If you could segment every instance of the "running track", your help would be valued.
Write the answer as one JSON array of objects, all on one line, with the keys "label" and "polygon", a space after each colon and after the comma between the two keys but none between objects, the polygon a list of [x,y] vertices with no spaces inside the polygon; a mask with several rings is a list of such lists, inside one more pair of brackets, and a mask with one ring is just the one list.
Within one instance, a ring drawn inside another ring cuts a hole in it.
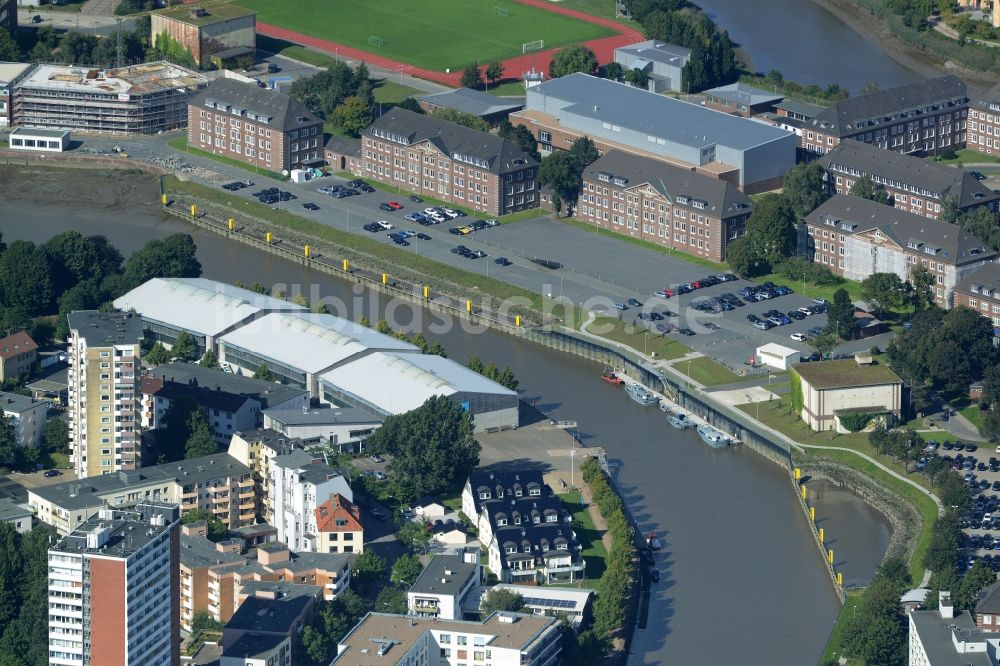
[{"label": "running track", "polygon": [[[362,61],[385,70],[400,71],[408,75],[438,82],[458,88],[462,72],[448,73],[420,68],[365,51],[265,23],[257,22],[257,32],[266,36],[283,40],[351,59]],[[615,48],[646,39],[641,32],[611,20],[593,16],[574,10],[561,7],[546,0],[515,0],[520,3],[609,28],[619,34],[613,36],[590,41],[584,44],[595,52],[599,63],[611,62]],[[551,49],[503,60],[505,78],[517,78],[532,68],[547,73],[553,56],[560,49]]]}]

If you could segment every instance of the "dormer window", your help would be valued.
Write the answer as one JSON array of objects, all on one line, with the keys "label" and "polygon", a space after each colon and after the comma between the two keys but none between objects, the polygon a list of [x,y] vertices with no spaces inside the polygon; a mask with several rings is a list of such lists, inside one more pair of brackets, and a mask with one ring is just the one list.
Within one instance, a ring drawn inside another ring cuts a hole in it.
[{"label": "dormer window", "polygon": [[549,523],[553,523],[557,522],[557,515],[553,514],[550,514],[546,516],[546,522]]},{"label": "dormer window", "polygon": [[522,495],[523,494],[521,489],[517,489],[514,491],[516,497],[521,497]]},{"label": "dormer window", "polygon": [[485,492],[480,492],[479,497],[480,500],[487,500],[491,499],[491,494],[488,492],[483,491]]},{"label": "dormer window", "polygon": [[977,285],[971,285],[970,287],[970,291],[973,293],[979,293],[979,289]]},{"label": "dormer window", "polygon": [[507,546],[504,551],[508,554],[514,554],[518,551],[517,550],[516,546]]},{"label": "dormer window", "polygon": [[498,527],[502,527],[507,525],[507,519],[503,518],[499,518],[498,517],[497,522]]},{"label": "dormer window", "polygon": [[605,182],[610,182],[612,177],[612,174],[605,172],[599,172],[598,175],[598,179]]},{"label": "dormer window", "polygon": [[613,181],[615,185],[624,186],[627,184],[628,180],[625,178],[618,176],[614,176]]},{"label": "dormer window", "polygon": [[525,544],[523,548],[523,551],[526,553],[530,553],[531,551],[531,545],[529,544]]},{"label": "dormer window", "polygon": [[540,496],[541,493],[540,488],[533,488],[529,490],[529,495],[532,496]]},{"label": "dormer window", "polygon": [[910,249],[920,249],[920,245],[917,241],[911,240],[907,242],[907,247]]},{"label": "dormer window", "polygon": [[499,499],[504,497],[504,493],[503,490],[498,490],[497,493],[497,498]]}]

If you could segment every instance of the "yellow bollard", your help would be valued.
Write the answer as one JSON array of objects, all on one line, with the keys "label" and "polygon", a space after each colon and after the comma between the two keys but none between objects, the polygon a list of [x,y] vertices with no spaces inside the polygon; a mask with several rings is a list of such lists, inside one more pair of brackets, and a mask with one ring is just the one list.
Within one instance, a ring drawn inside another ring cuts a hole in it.
[{"label": "yellow bollard", "polygon": [[807,495],[807,490],[806,486],[801,486],[801,497],[804,501],[805,500]]},{"label": "yellow bollard", "polygon": [[382,273],[382,283],[383,285],[387,285],[388,281],[388,274],[386,273]]},{"label": "yellow bollard", "polygon": [[233,218],[229,218],[227,222],[227,226],[229,231],[231,231],[235,230],[235,221]]},{"label": "yellow bollard", "polygon": [[837,585],[842,587],[843,585],[843,576],[842,572],[837,572]]},{"label": "yellow bollard", "polygon": [[344,259],[342,264],[344,272],[349,272],[350,270],[350,263],[348,259]]},{"label": "yellow bollard", "polygon": [[466,307],[467,313],[472,313],[472,301],[471,299],[466,301]]},{"label": "yellow bollard", "polygon": [[429,286],[424,286],[423,289],[423,297],[425,300],[429,300],[429,294],[430,294],[429,290]]},{"label": "yellow bollard", "polygon": [[810,507],[809,512],[810,510],[810,520],[814,522],[815,522],[815,507]]},{"label": "yellow bollard", "polygon": [[515,319],[515,326],[517,327],[521,327],[521,316],[516,314]]},{"label": "yellow bollard", "polygon": [[834,562],[834,553],[832,549],[828,549],[828,561],[831,566]]},{"label": "yellow bollard", "polygon": [[273,243],[272,242],[272,236],[271,232],[266,232],[266,242],[269,244]]},{"label": "yellow bollard", "polygon": [[196,217],[197,213],[197,206],[193,204],[192,204],[190,208],[191,213],[192,217]]},{"label": "yellow bollard", "polygon": [[824,533],[824,528],[820,527],[819,529],[818,527],[818,537],[820,542],[823,543],[825,542]]},{"label": "yellow bollard", "polygon": [[304,248],[304,256],[308,258],[309,256],[310,258],[311,249],[309,245],[305,245]]},{"label": "yellow bollard", "polygon": [[167,196],[166,194],[162,194],[161,197],[161,204],[164,206],[168,205],[167,204]]},{"label": "yellow bollard", "polygon": [[800,480],[801,476],[801,469],[797,467],[795,468],[794,469],[794,478],[796,481]]}]

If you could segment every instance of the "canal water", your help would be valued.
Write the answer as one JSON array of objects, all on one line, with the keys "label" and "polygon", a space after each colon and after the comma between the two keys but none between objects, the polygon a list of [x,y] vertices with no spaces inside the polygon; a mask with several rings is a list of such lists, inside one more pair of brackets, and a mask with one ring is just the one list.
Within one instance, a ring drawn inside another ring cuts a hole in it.
[{"label": "canal water", "polygon": [[[446,333],[423,332],[430,340],[440,340],[452,358],[463,362],[473,355],[513,368],[520,381],[523,397],[552,418],[577,420],[586,444],[604,446],[614,473],[642,530],[656,530],[665,544],[656,564],[663,574],[652,595],[647,628],[636,631],[632,664],[721,664],[735,658],[746,665],[816,664],[838,612],[838,602],[785,471],[748,450],[712,450],[690,432],[681,433],[668,427],[658,409],[638,407],[618,388],[599,381],[599,365],[491,331],[469,334],[456,329]],[[106,234],[127,255],[149,240],[182,230],[194,235],[205,276],[226,281],[319,285],[322,296],[336,295],[350,303],[353,285],[189,226],[149,208],[135,208],[126,215],[82,208],[68,216],[66,207],[31,205],[8,201],[0,225],[6,242],[21,238],[38,242],[71,228],[85,234]],[[824,491],[819,515],[829,519],[827,532],[842,545],[848,579],[862,581],[874,571],[885,549],[884,520],[855,497],[832,486]],[[364,306],[372,322],[381,316],[384,305],[375,299]],[[406,303],[394,315],[404,321],[412,307]]]},{"label": "canal water", "polygon": [[867,82],[875,81],[882,89],[924,78],[921,74],[895,60],[874,41],[856,32],[833,13],[809,0],[695,0],[697,4],[749,54],[754,71],[765,73],[774,69],[781,71],[785,78],[803,85],[815,84],[825,87],[834,81],[856,95]]}]

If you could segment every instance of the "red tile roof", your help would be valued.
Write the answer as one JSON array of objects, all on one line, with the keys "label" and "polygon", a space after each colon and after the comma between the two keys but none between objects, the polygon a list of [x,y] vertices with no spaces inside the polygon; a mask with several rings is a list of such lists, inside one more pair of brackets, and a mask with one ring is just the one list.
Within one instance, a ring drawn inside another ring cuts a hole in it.
[{"label": "red tile roof", "polygon": [[38,346],[28,334],[24,330],[0,339],[0,358],[6,360],[25,353],[37,350]]},{"label": "red tile roof", "polygon": [[[334,532],[351,532],[364,531],[360,519],[360,512],[358,508],[338,493],[328,500],[317,507],[316,512],[316,518],[318,531],[327,533]],[[338,526],[337,519],[346,519],[346,524]]]}]

